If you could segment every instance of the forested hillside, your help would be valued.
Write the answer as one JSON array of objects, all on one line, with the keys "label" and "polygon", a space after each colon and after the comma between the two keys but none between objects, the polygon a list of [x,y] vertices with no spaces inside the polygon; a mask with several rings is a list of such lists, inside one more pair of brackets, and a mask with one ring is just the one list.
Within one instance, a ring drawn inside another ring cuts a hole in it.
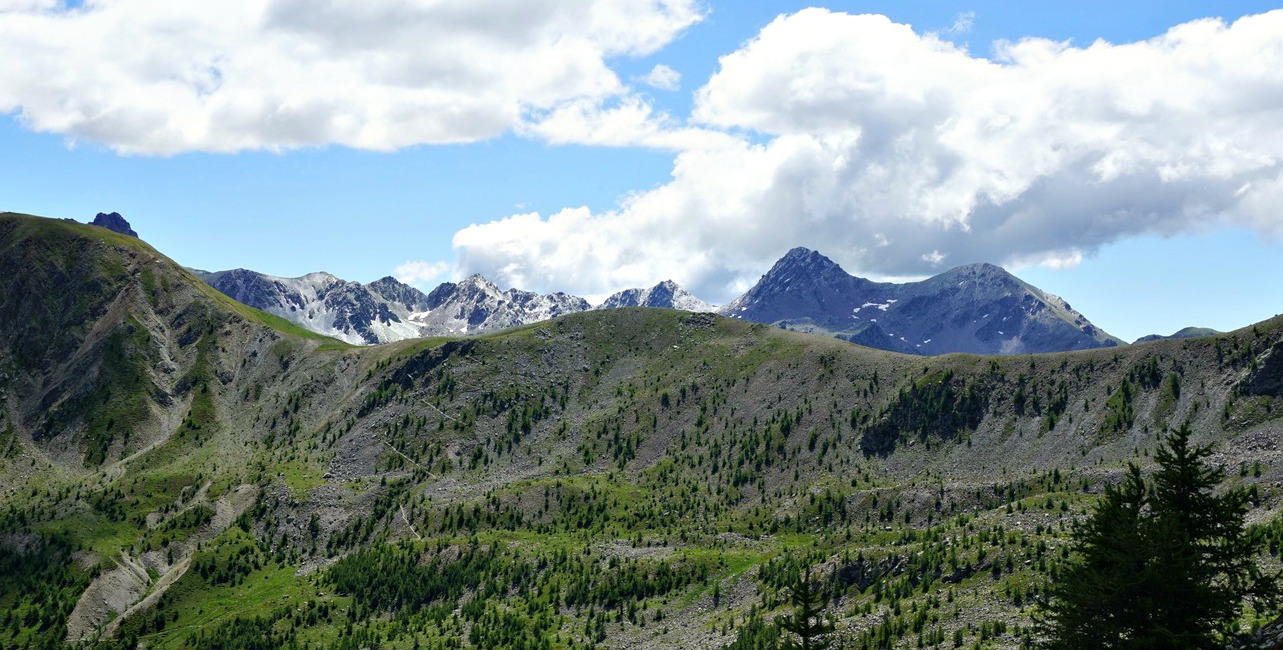
[{"label": "forested hillside", "polygon": [[[216,293],[142,242],[93,227],[15,215],[0,215],[0,493],[0,646],[199,648],[336,647],[466,648],[773,648],[794,585],[808,573],[833,627],[835,647],[1019,647],[1032,641],[1032,612],[1069,554],[1069,532],[1132,461],[1149,472],[1166,430],[1186,423],[1251,500],[1251,534],[1263,542],[1262,565],[1278,566],[1283,488],[1283,320],[1222,335],[1051,355],[914,357],[705,314],[638,308],[586,312],[480,337],[418,340],[359,349],[303,331]],[[1247,628],[1269,613],[1241,612]]]}]

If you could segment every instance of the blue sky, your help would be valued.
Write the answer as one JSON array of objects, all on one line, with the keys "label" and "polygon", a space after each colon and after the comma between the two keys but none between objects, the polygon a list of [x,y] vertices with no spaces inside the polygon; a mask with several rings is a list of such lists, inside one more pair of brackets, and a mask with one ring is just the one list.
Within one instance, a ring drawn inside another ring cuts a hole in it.
[{"label": "blue sky", "polygon": [[0,8],[0,134],[0,209],[88,221],[97,211],[119,211],[151,243],[184,265],[212,270],[241,267],[288,277],[322,269],[359,282],[395,274],[424,288],[477,271],[505,286],[595,296],[672,277],[712,303],[732,299],[793,245],[815,247],[856,274],[882,279],[918,278],[975,260],[1002,264],[1027,281],[1063,297],[1104,329],[1127,340],[1192,324],[1232,330],[1283,311],[1283,163],[1283,21],[1260,2],[1069,3],[835,2],[818,9],[790,2],[595,1],[485,0],[446,12],[407,0],[328,3],[328,12],[300,0],[237,0],[196,8],[123,0],[69,7],[49,0],[3,0]]}]

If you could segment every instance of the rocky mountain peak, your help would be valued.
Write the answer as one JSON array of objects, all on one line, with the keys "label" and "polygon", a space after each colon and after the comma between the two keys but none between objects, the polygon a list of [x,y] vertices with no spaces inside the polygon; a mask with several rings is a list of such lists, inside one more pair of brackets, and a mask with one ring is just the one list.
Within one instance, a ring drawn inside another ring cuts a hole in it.
[{"label": "rocky mountain peak", "polygon": [[654,299],[665,300],[671,302],[674,294],[681,289],[676,283],[670,280],[664,280],[650,289],[650,294]]},{"label": "rocky mountain peak", "polygon": [[817,275],[837,271],[842,271],[841,267],[826,256],[816,251],[803,247],[795,247],[787,252],[768,272],[767,276],[786,274],[790,275],[801,274]]},{"label": "rocky mountain peak", "polygon": [[[826,287],[851,284],[862,285],[872,284],[867,280],[849,275],[841,266],[826,256],[816,251],[801,247],[792,249],[772,266],[750,293],[756,290],[822,293]],[[862,287],[852,286],[842,290],[858,290]]]},{"label": "rocky mountain peak", "polygon": [[460,295],[471,296],[475,299],[505,300],[505,293],[495,284],[479,274],[472,274],[456,285],[456,290]]},{"label": "rocky mountain peak", "polygon": [[428,298],[423,292],[411,286],[401,282],[392,276],[386,276],[366,285],[369,289],[390,302],[400,304],[412,311],[422,311],[427,310]]},{"label": "rocky mountain peak", "polygon": [[1070,350],[1120,344],[1117,339],[1101,331],[1059,299],[1025,283],[997,265],[982,263],[960,266],[923,281],[901,284],[877,283],[850,275],[826,257],[803,247],[791,250],[745,294],[719,311],[725,316],[809,332],[831,334],[863,345],[912,354],[941,354],[955,352],[1011,354]]},{"label": "rocky mountain peak", "polygon": [[457,284],[464,286],[493,287],[497,289],[497,285],[495,285],[482,275],[479,273],[473,273],[462,280]]},{"label": "rocky mountain peak", "polygon": [[999,266],[989,263],[973,263],[952,268],[934,277],[946,281],[973,283],[993,284],[1020,283],[1021,281],[1005,269]]},{"label": "rocky mountain peak", "polygon": [[118,212],[105,213],[99,212],[90,224],[91,225],[102,227],[115,232],[137,238],[138,234],[133,230],[128,222]]},{"label": "rocky mountain peak", "polygon": [[803,319],[807,330],[811,327],[810,318],[818,314],[837,314],[843,319],[854,308],[868,301],[878,301],[877,285],[867,280],[849,275],[839,265],[820,253],[803,247],[790,249],[752,288],[740,297],[718,310],[723,315],[756,322],[773,323],[786,320]]},{"label": "rocky mountain peak", "polygon": [[426,310],[435,310],[446,304],[464,299],[474,302],[480,300],[503,300],[503,292],[495,285],[483,276],[479,274],[473,274],[457,282],[445,282],[439,285],[426,295]]},{"label": "rocky mountain peak", "polygon": [[316,271],[297,278],[319,288],[328,288],[336,285],[345,284],[347,281],[341,279],[327,272],[321,271]]},{"label": "rocky mountain peak", "polygon": [[413,314],[413,322],[420,327],[424,335],[452,335],[485,332],[549,319],[561,315],[589,309],[588,303],[581,298],[560,293],[546,295],[515,289],[501,290],[493,283],[479,274],[473,274],[457,283],[444,282],[427,295],[425,312]]}]

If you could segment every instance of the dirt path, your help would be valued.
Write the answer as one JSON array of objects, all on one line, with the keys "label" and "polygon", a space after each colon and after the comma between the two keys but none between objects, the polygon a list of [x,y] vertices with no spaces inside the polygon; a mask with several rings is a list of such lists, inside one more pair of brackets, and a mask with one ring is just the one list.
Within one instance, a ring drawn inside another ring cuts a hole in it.
[{"label": "dirt path", "polygon": [[411,522],[408,517],[403,504],[399,505],[400,513],[407,526],[416,539],[420,541],[423,539]]},{"label": "dirt path", "polygon": [[428,469],[401,451],[381,436],[377,439],[391,450],[413,465],[427,472],[430,478],[436,478]]}]

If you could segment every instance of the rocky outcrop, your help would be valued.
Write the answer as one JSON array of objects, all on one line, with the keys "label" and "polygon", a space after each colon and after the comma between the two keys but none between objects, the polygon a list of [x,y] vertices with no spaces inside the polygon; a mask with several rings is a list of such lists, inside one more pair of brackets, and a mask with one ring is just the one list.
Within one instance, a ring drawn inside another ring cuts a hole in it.
[{"label": "rocky outcrop", "polygon": [[137,238],[138,234],[133,230],[128,222],[118,212],[105,213],[99,212],[90,224],[91,225],[102,227],[115,232]]}]

